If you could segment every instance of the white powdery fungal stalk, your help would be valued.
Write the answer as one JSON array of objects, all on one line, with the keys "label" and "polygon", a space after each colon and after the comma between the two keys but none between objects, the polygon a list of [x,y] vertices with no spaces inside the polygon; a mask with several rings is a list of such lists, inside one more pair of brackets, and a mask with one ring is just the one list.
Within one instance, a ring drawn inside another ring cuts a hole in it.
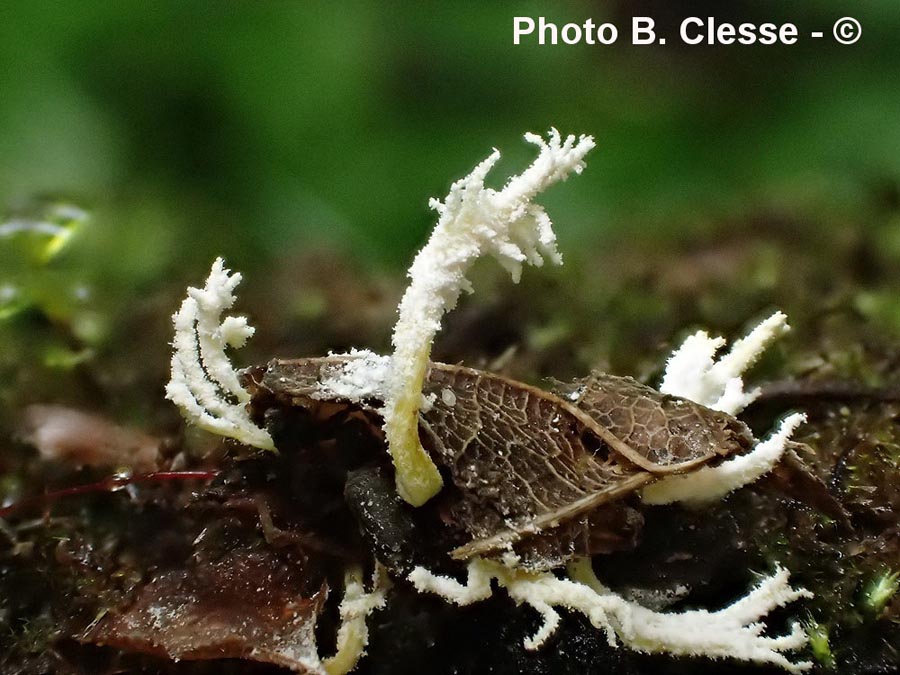
[{"label": "white powdery fungal stalk", "polygon": [[[688,337],[669,359],[660,389],[662,393],[689,399],[706,406],[733,415],[737,414],[759,396],[759,388],[745,392],[741,374],[753,364],[772,341],[789,330],[784,313],[777,312],[757,326],[745,337],[737,341],[726,355],[714,361],[715,353],[726,344],[723,338],[710,338],[704,330]],[[732,458],[715,467],[704,467],[688,474],[667,476],[643,489],[640,496],[645,503],[658,505],[679,502],[696,505],[720,499],[732,491],[754,482],[772,470],[781,459],[793,433],[806,419],[805,415],[796,413],[784,419],[776,432],[764,441],[758,442],[748,454]]]},{"label": "white powdery fungal stalk", "polygon": [[483,185],[486,176],[501,155],[496,149],[466,177],[454,183],[445,201],[431,200],[430,205],[439,213],[439,220],[428,242],[415,259],[409,271],[410,283],[399,306],[399,318],[393,334],[394,347],[383,414],[388,445],[397,471],[397,491],[410,504],[421,505],[440,490],[442,482],[437,469],[420,444],[418,437],[418,411],[432,343],[445,313],[454,308],[462,291],[472,291],[466,275],[474,260],[490,254],[518,281],[523,263],[541,265],[546,257],[557,264],[561,261],[550,219],[542,207],[531,202],[539,193],[573,173],[580,173],[584,166],[584,156],[595,144],[590,136],[562,136],[553,128],[546,139],[527,133],[525,139],[539,148],[539,155],[528,169],[510,179],[502,190],[496,191]]},{"label": "white powdery fungal stalk", "polygon": [[242,281],[239,273],[231,274],[221,258],[217,258],[203,289],[189,287],[187,296],[173,318],[175,330],[170,382],[166,385],[166,397],[175,403],[190,422],[213,433],[232,438],[249,445],[268,450],[274,449],[273,441],[266,431],[256,426],[250,418],[245,406],[250,400],[250,394],[241,385],[236,372],[225,353],[227,347],[240,348],[254,332],[245,317],[221,316],[235,303],[234,288]]},{"label": "white powdery fungal stalk", "polygon": [[550,572],[531,573],[506,567],[499,563],[480,559],[469,561],[465,585],[417,566],[408,577],[418,591],[433,593],[452,603],[466,605],[489,598],[492,594],[491,581],[495,580],[517,604],[528,604],[541,614],[543,623],[536,633],[523,641],[527,649],[538,649],[553,635],[560,621],[559,608],[581,613],[597,628],[604,631],[611,647],[616,645],[616,639],[637,651],[712,658],[729,658],[778,666],[792,673],[799,673],[811,667],[809,662],[792,663],[782,652],[798,649],[806,644],[806,636],[799,624],[793,624],[788,634],[774,637],[763,636],[765,626],[760,620],[768,613],[797,599],[810,596],[807,590],[790,588],[788,571],[780,568],[771,576],[765,578],[747,595],[720,611],[693,610],[677,613],[659,613],[628,601],[601,585],[588,566],[585,582],[559,578]]},{"label": "white powdery fungal stalk", "polygon": [[364,655],[369,636],[367,622],[367,617],[377,610],[384,607],[387,593],[392,585],[386,569],[376,561],[372,577],[370,592],[365,590],[361,568],[356,564],[346,570],[344,596],[339,607],[341,623],[337,633],[335,655],[322,661],[327,675],[342,675],[354,669],[360,658]]}]

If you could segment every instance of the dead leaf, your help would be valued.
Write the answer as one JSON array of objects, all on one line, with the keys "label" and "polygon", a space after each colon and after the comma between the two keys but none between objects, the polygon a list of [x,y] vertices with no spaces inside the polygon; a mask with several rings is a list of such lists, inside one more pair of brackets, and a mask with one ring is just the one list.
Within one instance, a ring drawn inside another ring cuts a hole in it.
[{"label": "dead leaf", "polygon": [[62,461],[82,466],[130,467],[136,471],[149,471],[157,468],[158,451],[160,440],[138,430],[118,425],[100,416],[64,406],[34,404],[25,409],[18,433],[23,442],[34,446],[45,459]]},{"label": "dead leaf", "polygon": [[317,619],[327,596],[326,586],[310,597],[304,597],[303,588],[306,581],[300,561],[286,562],[269,550],[233,551],[216,561],[197,561],[183,569],[162,570],[142,588],[129,606],[112,611],[82,638],[82,642],[116,647],[128,651],[161,656],[176,660],[198,660],[238,658],[277,665],[302,673],[323,673],[318,657],[314,633]]}]

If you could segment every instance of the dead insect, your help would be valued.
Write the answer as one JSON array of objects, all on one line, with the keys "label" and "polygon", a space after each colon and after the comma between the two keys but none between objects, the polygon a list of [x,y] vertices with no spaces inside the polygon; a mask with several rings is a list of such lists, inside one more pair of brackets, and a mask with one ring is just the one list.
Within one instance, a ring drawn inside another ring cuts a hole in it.
[{"label": "dead insect", "polygon": [[[432,403],[418,414],[421,441],[445,478],[445,487],[430,508],[402,506],[408,519],[423,520],[422,508],[439,522],[432,524],[442,526],[450,557],[461,561],[478,555],[497,556],[513,551],[527,568],[539,570],[556,567],[576,557],[613,551],[633,545],[643,521],[634,499],[635,492],[665,475],[686,473],[748,450],[754,441],[748,427],[734,417],[681,398],[664,395],[631,379],[597,373],[551,392],[487,372],[454,365],[430,363],[423,393]],[[356,402],[341,397],[323,398],[320,385],[335,369],[345,367],[352,356],[273,361],[244,375],[255,417],[268,421],[277,446],[284,452],[310,452],[306,444],[293,433],[294,447],[281,447],[284,436],[273,425],[279,410],[302,409],[317,425],[350,419],[363,420],[374,437],[381,439],[381,401],[372,399]],[[366,504],[373,499],[372,490],[354,490],[346,490],[365,536],[377,551],[384,550],[385,517],[366,519]],[[383,474],[391,470],[386,451],[358,459],[360,466],[343,466],[348,475],[363,468]],[[400,560],[382,559],[391,568]],[[391,481],[384,484],[394,497]]]}]

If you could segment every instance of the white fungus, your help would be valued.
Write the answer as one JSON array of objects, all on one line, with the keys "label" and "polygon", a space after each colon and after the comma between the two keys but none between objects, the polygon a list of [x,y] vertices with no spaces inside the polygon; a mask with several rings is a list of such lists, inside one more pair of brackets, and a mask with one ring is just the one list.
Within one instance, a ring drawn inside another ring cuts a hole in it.
[{"label": "white fungus", "polygon": [[688,337],[678,349],[669,358],[660,388],[662,393],[689,399],[713,409],[736,415],[759,396],[758,388],[745,393],[741,374],[753,365],[768,345],[775,339],[790,330],[784,313],[777,312],[758,325],[746,336],[735,343],[730,351],[716,360],[714,355],[727,343],[723,337],[712,338],[703,330]]},{"label": "white fungus", "polygon": [[523,264],[541,265],[546,257],[557,264],[561,261],[549,215],[532,200],[549,186],[583,170],[585,154],[595,146],[590,136],[562,138],[557,130],[552,129],[546,140],[534,134],[525,134],[525,140],[539,147],[538,156],[526,170],[510,179],[499,192],[484,185],[485,177],[501,156],[496,149],[467,176],[455,182],[443,202],[433,199],[430,204],[440,217],[426,245],[416,257],[408,273],[410,283],[401,301],[392,340],[394,346],[383,412],[385,433],[397,473],[397,489],[402,498],[414,505],[421,505],[440,490],[442,482],[436,467],[421,446],[418,436],[418,413],[421,407],[421,394],[434,338],[440,329],[443,315],[455,307],[461,292],[472,290],[466,275],[476,260],[487,255],[494,257],[518,282]]},{"label": "white fungus", "polygon": [[235,439],[245,444],[264,449],[274,449],[273,441],[267,432],[254,424],[245,408],[251,396],[241,385],[237,374],[224,351],[227,347],[240,348],[254,332],[245,317],[222,316],[235,302],[234,290],[241,280],[240,273],[231,274],[225,267],[222,258],[216,258],[203,290],[189,287],[187,296],[173,318],[175,332],[171,365],[171,378],[166,387],[166,397],[175,403],[190,422],[210,432]]},{"label": "white fungus", "polygon": [[534,573],[506,567],[500,563],[477,558],[469,561],[466,584],[445,576],[437,575],[422,567],[416,567],[408,577],[418,591],[432,593],[461,606],[484,600],[492,596],[492,579],[518,604],[528,604],[541,615],[543,622],[535,634],[523,641],[527,649],[538,649],[554,634],[560,622],[559,608],[583,614],[596,628],[604,631],[611,646],[615,646],[617,639],[634,650],[696,657],[729,658],[778,666],[792,673],[798,673],[811,667],[809,662],[791,662],[782,652],[798,649],[806,644],[806,636],[799,624],[793,624],[789,633],[774,637],[762,635],[765,627],[761,620],[768,613],[797,599],[812,596],[807,590],[791,588],[787,571],[778,567],[774,574],[761,580],[753,590],[727,607],[718,611],[696,610],[668,613],[656,612],[629,601],[601,585],[589,571],[594,583],[559,578],[550,572]]},{"label": "white fungus", "polygon": [[[726,344],[723,338],[710,338],[706,332],[700,331],[689,337],[669,358],[660,390],[664,393],[689,399],[732,415],[737,414],[759,396],[758,387],[745,393],[742,373],[753,364],[772,341],[789,330],[785,314],[777,312],[758,325],[745,337],[737,341],[726,355],[714,360],[715,353]],[[786,418],[777,430],[765,441],[757,442],[749,453],[728,460],[715,467],[704,467],[689,474],[668,476],[642,489],[642,500],[649,504],[666,504],[676,502],[695,504],[717,500],[737,489],[754,482],[772,470],[781,459],[793,433],[806,419],[803,414],[795,413]]]},{"label": "white fungus", "polygon": [[372,578],[370,591],[366,591],[362,579],[362,570],[356,565],[349,567],[345,573],[345,586],[344,595],[339,607],[339,615],[341,622],[337,632],[335,655],[323,661],[324,669],[328,675],[342,675],[352,670],[363,655],[368,642],[369,633],[366,621],[368,616],[385,605],[387,592],[392,586],[386,569],[376,561]]}]

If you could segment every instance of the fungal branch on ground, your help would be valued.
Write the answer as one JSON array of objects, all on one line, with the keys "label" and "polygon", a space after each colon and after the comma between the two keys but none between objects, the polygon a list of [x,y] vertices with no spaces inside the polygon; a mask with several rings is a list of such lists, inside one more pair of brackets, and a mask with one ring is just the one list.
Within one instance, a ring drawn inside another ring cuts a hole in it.
[{"label": "fungal branch on ground", "polygon": [[496,581],[516,603],[529,605],[541,615],[542,623],[534,635],[524,640],[525,649],[539,649],[557,631],[561,618],[557,610],[561,608],[584,615],[596,629],[603,630],[610,646],[615,647],[618,640],[636,651],[716,658],[731,658],[778,666],[792,673],[799,673],[812,667],[808,662],[791,663],[782,652],[801,648],[806,642],[806,636],[798,622],[793,624],[789,633],[776,637],[762,635],[766,625],[760,620],[768,613],[797,599],[812,596],[808,591],[790,587],[788,571],[778,568],[773,575],[761,580],[752,591],[720,611],[694,610],[669,613],[656,612],[624,599],[601,584],[594,573],[589,559],[569,564],[569,578],[560,578],[551,572],[536,573],[510,567],[498,562],[476,558],[468,563],[466,584],[449,577],[437,575],[422,567],[415,568],[409,575],[410,582],[421,592],[429,592],[460,606],[488,599],[492,594],[492,581]]},{"label": "fungal branch on ground", "polygon": [[323,662],[324,671],[329,675],[339,675],[352,671],[363,654],[368,643],[368,627],[366,621],[369,615],[385,605],[387,593],[391,586],[390,579],[385,568],[376,561],[371,583],[371,591],[366,591],[363,582],[363,574],[360,566],[352,565],[346,570],[344,595],[338,610],[341,622],[336,635],[336,653]]},{"label": "fungal branch on ground", "polygon": [[723,337],[712,338],[704,331],[699,331],[685,339],[682,345],[669,357],[660,389],[662,393],[689,399],[713,409],[733,415],[738,414],[760,395],[758,387],[745,392],[742,374],[755,363],[768,346],[776,339],[790,330],[786,316],[781,312],[775,312],[732,346],[728,353],[716,359],[715,355],[727,343]]},{"label": "fungal branch on ground", "polygon": [[467,176],[455,182],[444,201],[432,200],[430,204],[440,217],[428,242],[415,259],[409,271],[410,283],[402,299],[392,341],[394,347],[383,410],[385,434],[396,471],[397,489],[402,498],[416,506],[423,504],[441,489],[442,481],[436,466],[420,444],[417,416],[422,405],[422,391],[433,341],[440,328],[443,315],[455,307],[462,292],[472,290],[466,276],[472,264],[480,257],[490,255],[508,270],[515,282],[519,280],[523,263],[540,266],[546,258],[557,264],[561,262],[551,222],[543,208],[532,201],[536,196],[553,184],[582,171],[586,153],[595,146],[590,136],[562,138],[557,130],[551,129],[547,141],[534,134],[526,134],[525,139],[539,148],[539,155],[528,169],[510,179],[502,190],[496,191],[484,185],[485,177],[501,156],[496,149]]}]

